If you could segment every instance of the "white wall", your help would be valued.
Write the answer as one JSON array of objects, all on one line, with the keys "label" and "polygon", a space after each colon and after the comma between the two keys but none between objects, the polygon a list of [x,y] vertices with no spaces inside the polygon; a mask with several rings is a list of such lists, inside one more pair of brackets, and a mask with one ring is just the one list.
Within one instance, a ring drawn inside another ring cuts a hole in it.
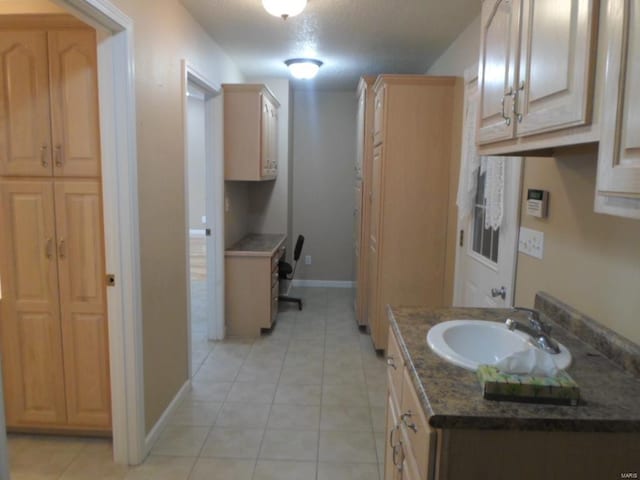
[{"label": "white wall", "polygon": [[187,103],[188,141],[188,182],[189,204],[189,229],[203,229],[205,226],[200,219],[206,215],[205,191],[205,158],[206,154],[205,147],[205,105],[204,98],[195,93],[195,96],[189,96]]},{"label": "white wall", "polygon": [[354,203],[356,127],[357,100],[355,91],[317,91],[302,90],[294,92],[293,119],[293,215],[292,233],[295,238],[299,233],[306,236],[302,256],[311,255],[313,264],[308,266],[301,262],[295,277],[300,279],[323,280],[353,280],[354,244]]},{"label": "white wall", "polygon": [[480,40],[480,15],[467,26],[467,27],[454,41],[447,49],[430,67],[426,73],[430,75],[446,75],[463,76],[465,70],[469,67],[477,65],[479,56]]}]

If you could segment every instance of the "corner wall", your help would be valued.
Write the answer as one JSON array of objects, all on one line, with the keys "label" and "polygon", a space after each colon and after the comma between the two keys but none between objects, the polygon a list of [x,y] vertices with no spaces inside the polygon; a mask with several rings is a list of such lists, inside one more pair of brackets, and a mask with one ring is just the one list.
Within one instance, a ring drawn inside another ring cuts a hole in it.
[{"label": "corner wall", "polygon": [[[186,162],[184,156],[183,110],[181,61],[185,59],[213,83],[240,82],[244,79],[236,66],[225,53],[205,32],[177,0],[112,0],[117,7],[134,20],[139,204],[143,326],[145,416],[147,432],[151,429],[188,378],[187,315],[188,302],[186,290],[187,278],[185,188]],[[222,127],[222,118],[220,114],[214,121],[217,129]]]},{"label": "corner wall", "polygon": [[[524,202],[521,203],[523,226],[545,232],[544,259],[540,261],[519,253],[516,277],[515,304],[532,307],[536,291],[545,291],[636,343],[640,345],[640,296],[637,289],[640,284],[640,221],[598,214],[593,212],[597,158],[597,152],[592,146],[558,158],[524,158],[523,195],[529,187],[550,190],[550,214],[548,219],[539,220],[524,214]],[[462,75],[465,68],[477,64],[480,35],[479,16],[452,44],[426,73]]]}]

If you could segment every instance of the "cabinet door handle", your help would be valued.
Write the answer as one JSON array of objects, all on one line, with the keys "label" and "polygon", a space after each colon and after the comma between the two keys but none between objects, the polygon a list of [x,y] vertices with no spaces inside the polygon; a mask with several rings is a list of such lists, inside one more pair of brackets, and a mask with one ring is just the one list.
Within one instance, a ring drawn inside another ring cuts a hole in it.
[{"label": "cabinet door handle", "polygon": [[48,166],[48,146],[44,144],[41,148],[41,163],[42,167],[47,168]]},{"label": "cabinet door handle", "polygon": [[511,87],[508,92],[503,95],[501,101],[501,115],[505,122],[506,126],[510,126],[511,124],[511,117],[506,115],[505,112],[505,98],[512,95],[513,94],[513,90]]},{"label": "cabinet door handle", "polygon": [[417,433],[417,427],[415,423],[407,424],[407,419],[412,417],[412,413],[410,410],[400,416],[401,420],[404,425],[415,433]]},{"label": "cabinet door handle", "polygon": [[388,356],[386,360],[387,365],[395,370],[397,370],[397,366],[395,365],[394,360],[395,360],[393,356]]},{"label": "cabinet door handle", "polygon": [[62,167],[64,163],[63,153],[62,150],[62,145],[57,145],[55,148],[55,165],[58,167]]},{"label": "cabinet door handle", "polygon": [[46,258],[51,259],[53,254],[53,237],[52,239],[51,237],[47,239],[45,247],[45,254]]},{"label": "cabinet door handle", "polygon": [[525,82],[521,81],[519,85],[517,90],[510,92],[513,99],[513,103],[512,110],[515,118],[517,119],[518,123],[522,123],[523,116],[522,112],[518,112],[518,105],[521,96],[518,92],[523,92],[525,88]]},{"label": "cabinet door handle", "polygon": [[59,242],[58,247],[58,254],[60,259],[62,259],[66,258],[66,244],[65,239],[61,239]]}]

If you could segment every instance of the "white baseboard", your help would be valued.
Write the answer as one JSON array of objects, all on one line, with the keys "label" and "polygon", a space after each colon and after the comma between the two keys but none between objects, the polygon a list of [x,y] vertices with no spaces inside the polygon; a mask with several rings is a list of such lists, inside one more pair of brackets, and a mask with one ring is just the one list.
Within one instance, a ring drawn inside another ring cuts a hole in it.
[{"label": "white baseboard", "polygon": [[148,454],[155,443],[158,437],[167,424],[172,415],[175,411],[191,388],[191,381],[187,380],[175,396],[156,423],[145,438],[145,456]]},{"label": "white baseboard", "polygon": [[294,279],[292,282],[292,286],[297,287],[308,287],[343,288],[354,288],[356,282],[350,281],[341,281],[319,280],[304,280]]}]

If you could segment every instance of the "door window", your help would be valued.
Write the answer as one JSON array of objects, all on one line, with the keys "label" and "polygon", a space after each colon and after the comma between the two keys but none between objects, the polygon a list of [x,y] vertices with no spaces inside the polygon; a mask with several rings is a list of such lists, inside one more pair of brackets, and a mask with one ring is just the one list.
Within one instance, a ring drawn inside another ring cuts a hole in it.
[{"label": "door window", "polygon": [[473,236],[472,251],[497,265],[499,243],[500,229],[485,228],[486,204],[485,194],[486,173],[478,169],[477,188],[473,213]]}]

